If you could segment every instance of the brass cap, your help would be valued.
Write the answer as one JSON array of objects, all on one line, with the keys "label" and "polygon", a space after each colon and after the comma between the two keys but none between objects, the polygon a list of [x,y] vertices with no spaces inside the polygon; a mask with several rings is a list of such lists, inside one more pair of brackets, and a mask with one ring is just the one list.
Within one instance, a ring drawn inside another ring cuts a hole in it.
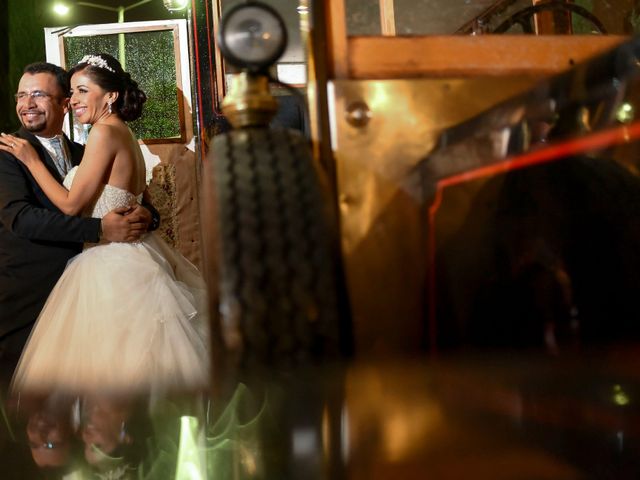
[{"label": "brass cap", "polygon": [[246,71],[233,75],[229,90],[222,103],[222,111],[234,128],[240,128],[262,126],[267,126],[277,111],[278,103],[270,92],[268,79],[266,76],[249,74]]}]

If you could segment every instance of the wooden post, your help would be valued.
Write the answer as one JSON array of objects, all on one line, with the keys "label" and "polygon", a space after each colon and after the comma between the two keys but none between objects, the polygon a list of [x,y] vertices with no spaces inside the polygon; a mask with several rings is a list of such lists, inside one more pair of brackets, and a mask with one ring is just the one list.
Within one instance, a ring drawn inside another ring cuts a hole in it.
[{"label": "wooden post", "polygon": [[394,0],[379,0],[379,4],[381,24],[381,34],[384,36],[396,36],[395,16],[394,5]]},{"label": "wooden post", "polygon": [[[571,34],[572,30],[571,13],[567,11],[544,11],[534,15],[534,25],[536,34],[540,35],[553,34]],[[548,0],[533,0],[533,5],[540,5],[548,2]]]},{"label": "wooden post", "polygon": [[[327,51],[327,58],[330,78],[346,78],[348,75],[347,66],[348,62],[347,41],[346,13],[344,0],[328,0],[324,7],[324,23],[318,26],[318,16],[314,20],[314,29],[322,26],[326,29]],[[314,8],[319,10],[320,6],[315,2]]]}]

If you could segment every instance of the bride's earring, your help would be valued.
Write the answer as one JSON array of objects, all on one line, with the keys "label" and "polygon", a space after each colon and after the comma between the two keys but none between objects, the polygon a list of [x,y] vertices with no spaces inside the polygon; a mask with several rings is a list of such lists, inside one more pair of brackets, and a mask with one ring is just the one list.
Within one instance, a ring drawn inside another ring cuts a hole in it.
[{"label": "bride's earring", "polygon": [[108,103],[108,113],[111,114],[112,112],[112,103],[110,100]]},{"label": "bride's earring", "polygon": [[120,443],[124,444],[128,444],[131,443],[131,438],[128,433],[126,427],[126,425],[124,419],[121,423],[121,426],[118,438]]},{"label": "bride's earring", "polygon": [[124,443],[127,434],[126,429],[125,423],[126,422],[122,421],[119,435],[119,441],[122,443]]}]

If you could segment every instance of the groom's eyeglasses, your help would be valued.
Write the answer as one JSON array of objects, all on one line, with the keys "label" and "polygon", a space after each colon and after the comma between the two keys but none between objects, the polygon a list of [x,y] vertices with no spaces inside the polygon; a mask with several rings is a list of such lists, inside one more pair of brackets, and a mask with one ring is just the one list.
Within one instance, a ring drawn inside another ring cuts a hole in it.
[{"label": "groom's eyeglasses", "polygon": [[21,102],[25,101],[30,98],[37,102],[39,101],[43,101],[48,98],[52,98],[55,96],[42,91],[37,90],[30,92],[19,92],[13,95],[16,102]]},{"label": "groom's eyeglasses", "polygon": [[41,448],[49,450],[55,449],[60,447],[62,442],[61,443],[47,442],[49,441],[45,442],[29,442],[29,448],[33,450],[33,449],[37,449]]}]

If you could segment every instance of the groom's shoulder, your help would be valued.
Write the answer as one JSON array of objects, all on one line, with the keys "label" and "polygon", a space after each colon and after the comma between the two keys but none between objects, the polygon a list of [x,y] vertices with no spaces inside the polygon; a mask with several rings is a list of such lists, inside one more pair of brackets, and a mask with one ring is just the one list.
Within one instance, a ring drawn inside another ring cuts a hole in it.
[{"label": "groom's shoulder", "polygon": [[71,151],[72,156],[78,155],[82,155],[84,151],[85,147],[85,145],[72,140],[67,137],[68,140],[68,144]]},{"label": "groom's shoulder", "polygon": [[39,140],[35,135],[24,128],[21,128],[12,134],[15,136],[26,140],[35,147],[40,154],[40,149],[42,145]]},{"label": "groom's shoulder", "polygon": [[27,140],[32,143],[34,142],[38,142],[38,140],[36,136],[27,130],[23,127],[13,133],[14,136]]},{"label": "groom's shoulder", "polygon": [[[4,151],[0,151],[0,173],[3,178],[8,175],[12,176],[16,174],[16,172],[26,173],[27,169],[23,165],[13,154]],[[21,138],[25,139],[31,142],[32,141],[23,134],[23,129],[13,132],[12,135]]]}]

